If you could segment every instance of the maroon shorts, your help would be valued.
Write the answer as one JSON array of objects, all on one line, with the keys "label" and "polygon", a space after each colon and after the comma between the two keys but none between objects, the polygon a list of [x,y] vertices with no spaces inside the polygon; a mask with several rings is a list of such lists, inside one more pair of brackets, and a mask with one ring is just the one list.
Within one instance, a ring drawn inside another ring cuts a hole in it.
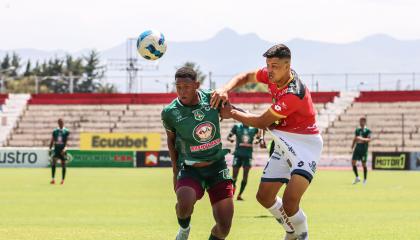
[{"label": "maroon shorts", "polygon": [[[228,198],[232,198],[233,196],[233,185],[231,181],[222,181],[213,186],[208,189],[207,190],[212,205],[216,203],[221,200]],[[176,186],[176,190],[177,190],[181,187],[190,187],[195,190],[197,200],[201,199],[203,197],[204,193],[204,189],[199,182],[192,178],[183,178],[178,180]]]}]

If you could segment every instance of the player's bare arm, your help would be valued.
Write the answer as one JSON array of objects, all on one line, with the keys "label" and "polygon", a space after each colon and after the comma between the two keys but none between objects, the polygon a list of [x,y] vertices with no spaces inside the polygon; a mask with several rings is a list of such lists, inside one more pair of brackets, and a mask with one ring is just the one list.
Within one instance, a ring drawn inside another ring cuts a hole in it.
[{"label": "player's bare arm", "polygon": [[211,99],[210,104],[212,108],[217,108],[215,107],[219,106],[221,102],[223,107],[226,104],[229,99],[228,98],[228,93],[232,90],[236,88],[244,85],[248,83],[252,83],[257,82],[256,76],[257,72],[257,70],[253,71],[239,74],[234,77],[223,87],[214,91],[212,94],[212,98]]},{"label": "player's bare arm", "polygon": [[244,112],[234,108],[232,105],[229,104],[222,108],[221,109],[221,116],[224,118],[232,118],[245,124],[254,127],[262,129],[264,129],[270,126],[275,122],[281,119],[281,116],[277,115],[276,115],[269,109],[267,109],[264,113],[260,115],[254,114],[248,112]]},{"label": "player's bare arm", "polygon": [[171,160],[173,171],[173,180],[174,188],[175,190],[176,183],[176,179],[178,172],[177,162],[178,154],[175,147],[175,143],[176,137],[175,133],[172,132],[167,130],[166,132],[167,138],[167,142],[169,153]]}]

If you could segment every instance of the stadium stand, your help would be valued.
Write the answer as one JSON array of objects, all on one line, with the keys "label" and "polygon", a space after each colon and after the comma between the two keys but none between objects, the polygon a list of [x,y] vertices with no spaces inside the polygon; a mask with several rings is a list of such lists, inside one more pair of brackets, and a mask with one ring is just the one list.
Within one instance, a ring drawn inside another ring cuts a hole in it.
[{"label": "stadium stand", "polygon": [[0,146],[6,145],[7,136],[8,137],[15,127],[17,122],[23,111],[30,96],[31,95],[25,94],[0,94]]},{"label": "stadium stand", "polygon": [[[160,133],[162,137],[162,149],[166,149],[166,135],[160,121],[160,115],[162,108],[176,97],[174,93],[164,94],[151,93],[141,94],[89,94],[79,93],[77,94],[33,94],[19,122],[7,142],[7,146],[43,147],[48,146],[52,130],[57,126],[57,119],[61,117],[65,120],[65,125],[72,133],[69,140],[69,147],[79,148],[79,132],[153,132]],[[255,113],[260,113],[270,105],[271,99],[267,93],[232,93],[230,97],[232,102],[239,107],[250,110]],[[338,96],[338,92],[319,92],[311,94],[317,111],[324,109],[326,104]],[[223,120],[222,125],[222,135],[224,140],[235,122],[232,120]],[[225,141],[223,146],[233,149],[233,144]],[[266,150],[258,148],[257,153],[267,154]]]},{"label": "stadium stand", "polygon": [[361,92],[359,96],[347,111],[332,122],[323,135],[324,139],[324,153],[335,155],[348,155],[350,158],[350,148],[354,135],[354,131],[358,124],[360,117],[364,116],[367,117],[367,124],[373,133],[369,151],[419,151],[420,147],[420,132],[419,134],[420,122],[417,120],[420,119],[420,91],[375,91],[373,92]]}]

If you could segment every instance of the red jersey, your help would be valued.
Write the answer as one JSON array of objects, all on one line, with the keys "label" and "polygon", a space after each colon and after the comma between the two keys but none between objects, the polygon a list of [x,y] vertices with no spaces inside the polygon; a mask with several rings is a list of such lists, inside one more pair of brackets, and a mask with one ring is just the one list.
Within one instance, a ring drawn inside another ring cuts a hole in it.
[{"label": "red jersey", "polygon": [[277,88],[276,83],[272,83],[269,81],[267,68],[263,68],[258,71],[256,76],[257,81],[268,85],[268,88],[272,98],[273,103],[270,108],[270,111],[281,118],[280,123],[276,125],[275,129],[282,131],[299,134],[318,134],[319,131],[316,125],[316,115],[309,90],[300,79],[296,72],[292,70],[293,79],[282,89]]}]

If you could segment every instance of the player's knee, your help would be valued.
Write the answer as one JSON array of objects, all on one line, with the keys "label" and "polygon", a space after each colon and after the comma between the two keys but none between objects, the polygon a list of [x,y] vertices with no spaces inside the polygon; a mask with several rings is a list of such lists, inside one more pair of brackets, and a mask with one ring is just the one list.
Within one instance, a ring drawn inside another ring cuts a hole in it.
[{"label": "player's knee", "polygon": [[176,208],[177,216],[181,218],[185,218],[190,217],[193,211],[193,204],[192,204],[185,202],[179,202],[176,204]]},{"label": "player's knee", "polygon": [[[262,206],[266,208],[270,208],[273,204],[271,203],[273,200],[273,199],[268,198],[266,194],[265,195],[262,191],[258,191],[256,195],[256,199]],[[275,201],[275,198],[274,200]]]}]

